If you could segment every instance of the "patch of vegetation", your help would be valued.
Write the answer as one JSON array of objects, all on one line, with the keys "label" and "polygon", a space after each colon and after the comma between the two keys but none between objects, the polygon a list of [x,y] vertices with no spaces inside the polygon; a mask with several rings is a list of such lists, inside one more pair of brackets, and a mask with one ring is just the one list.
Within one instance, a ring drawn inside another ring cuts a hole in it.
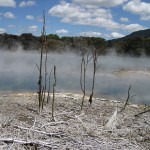
[{"label": "patch of vegetation", "polygon": [[[60,52],[58,53],[69,51],[81,54],[81,48],[80,50],[81,45],[85,45],[83,46],[86,47],[87,51],[91,51],[94,49],[96,49],[98,53],[99,54],[103,55],[109,52],[113,47],[113,51],[120,55],[128,55],[138,57],[143,55],[150,56],[150,29],[146,29],[148,30],[143,30],[135,32],[122,38],[106,41],[106,40],[100,37],[72,37],[70,36],[60,37],[56,34],[49,34],[45,35],[46,37],[46,45],[48,52]],[[17,50],[17,48],[21,48],[18,46],[22,45],[23,50],[27,51],[32,50],[39,50],[41,49],[42,41],[42,36],[37,37],[33,35],[30,33],[24,33],[19,36],[5,33],[4,34],[0,34],[0,48],[2,49],[13,50]]]}]

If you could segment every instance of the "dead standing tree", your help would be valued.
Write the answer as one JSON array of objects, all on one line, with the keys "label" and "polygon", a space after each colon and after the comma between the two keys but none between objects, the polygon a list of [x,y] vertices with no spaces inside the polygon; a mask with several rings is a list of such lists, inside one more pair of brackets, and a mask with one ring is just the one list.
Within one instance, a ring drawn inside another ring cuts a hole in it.
[{"label": "dead standing tree", "polygon": [[48,89],[47,94],[48,92],[47,99],[47,103],[49,103],[51,97],[50,96],[50,89],[51,83],[50,85],[51,81],[51,76],[53,68],[52,68],[49,75],[49,82]]},{"label": "dead standing tree", "polygon": [[42,79],[42,73],[43,59],[43,53],[45,45],[46,39],[46,33],[45,26],[46,28],[45,17],[45,13],[43,10],[43,22],[42,37],[42,43],[40,57],[40,66],[39,66],[36,64],[39,71],[39,77],[38,86],[38,90],[37,94],[38,92],[39,107],[39,112],[42,108],[43,104],[43,92],[44,88],[43,90]]},{"label": "dead standing tree", "polygon": [[81,106],[81,112],[82,110],[85,96],[85,73],[86,71],[85,64],[84,51],[82,54],[81,68],[80,74],[81,72],[80,77],[80,86],[83,93],[82,101]]},{"label": "dead standing tree", "polygon": [[95,84],[95,78],[96,72],[98,68],[97,64],[98,54],[96,50],[97,49],[95,49],[92,54],[93,64],[93,75],[92,88],[92,92],[91,92],[89,100],[91,106],[92,103],[94,90]]},{"label": "dead standing tree", "polygon": [[80,86],[83,93],[81,107],[81,111],[82,111],[84,104],[85,94],[87,93],[85,93],[86,91],[85,86],[86,88],[85,84],[86,76],[86,72],[88,64],[92,58],[93,57],[89,58],[89,53],[87,54],[86,59],[85,61],[85,51],[83,51],[82,54],[81,69],[80,74],[81,72],[80,77]]},{"label": "dead standing tree", "polygon": [[54,111],[55,97],[55,93],[56,79],[56,66],[54,64],[54,78],[53,89],[53,93],[52,106],[52,120],[55,121],[54,118]]},{"label": "dead standing tree", "polygon": [[[44,85],[44,89],[43,102],[44,103],[46,95],[47,85],[47,73],[48,75],[47,70],[47,48],[45,47],[46,52],[44,53],[46,53],[45,60],[45,74]],[[44,37],[46,38],[46,36]],[[46,43],[46,39],[45,40]],[[43,107],[42,108],[43,110]]]}]

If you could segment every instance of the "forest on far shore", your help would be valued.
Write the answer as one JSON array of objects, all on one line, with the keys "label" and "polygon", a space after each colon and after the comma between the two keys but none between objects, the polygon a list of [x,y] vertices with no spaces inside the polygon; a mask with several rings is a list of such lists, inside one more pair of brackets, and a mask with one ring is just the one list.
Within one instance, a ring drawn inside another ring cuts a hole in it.
[{"label": "forest on far shore", "polygon": [[[106,41],[105,39],[98,37],[69,37],[71,36],[60,37],[56,34],[49,34],[45,37],[47,38],[46,47],[49,52],[57,52],[59,53],[71,51],[70,52],[80,53],[84,49],[87,51],[94,50],[92,49],[97,49],[98,53],[104,55],[108,53],[113,51],[117,53],[119,55],[126,55],[138,57],[141,56],[150,56],[150,29],[146,29],[148,30],[142,30],[131,33],[131,34],[119,39],[110,40]],[[13,51],[18,50],[21,46],[23,50],[27,51],[36,50],[40,50],[42,43],[42,38],[40,37],[35,36],[30,33],[24,33],[19,36],[20,35],[15,35],[4,33],[5,34],[0,34],[0,49],[3,50],[8,50]]]}]

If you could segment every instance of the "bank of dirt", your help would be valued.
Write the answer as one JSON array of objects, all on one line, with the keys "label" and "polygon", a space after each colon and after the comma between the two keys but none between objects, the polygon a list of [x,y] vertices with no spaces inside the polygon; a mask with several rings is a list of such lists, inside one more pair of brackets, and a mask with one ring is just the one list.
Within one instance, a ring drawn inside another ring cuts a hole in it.
[{"label": "bank of dirt", "polygon": [[7,149],[16,150],[16,149],[25,150],[29,149],[36,150],[47,150],[51,149],[66,150],[149,150],[150,146],[150,112],[145,113],[135,116],[135,115],[148,109],[150,109],[142,105],[130,104],[129,103],[123,112],[119,112],[124,105],[124,103],[116,100],[108,100],[101,97],[94,99],[92,106],[89,106],[88,97],[86,97],[84,107],[81,113],[80,108],[82,95],[69,93],[57,93],[55,103],[55,110],[54,114],[55,122],[52,121],[51,114],[51,104],[45,104],[43,110],[39,115],[38,106],[38,99],[35,93],[16,93],[2,94],[1,92],[0,99],[0,150],[9,150]]}]

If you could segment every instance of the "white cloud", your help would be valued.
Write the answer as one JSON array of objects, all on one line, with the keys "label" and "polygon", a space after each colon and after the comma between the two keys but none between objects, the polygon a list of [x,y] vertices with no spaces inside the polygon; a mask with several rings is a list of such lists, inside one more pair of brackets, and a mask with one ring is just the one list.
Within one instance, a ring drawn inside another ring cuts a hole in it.
[{"label": "white cloud", "polygon": [[36,2],[31,0],[29,1],[24,1],[20,2],[19,7],[30,7],[36,4]]},{"label": "white cloud", "polygon": [[[64,1],[63,0],[60,4],[56,5],[50,9],[49,8],[48,14],[54,16],[59,17],[61,18],[61,22],[72,24],[83,25],[95,26],[100,28],[104,28],[104,29],[116,31],[123,30],[130,32],[131,32],[144,29],[146,28],[139,24],[127,24],[129,25],[121,24],[117,23],[119,22],[114,21],[112,17],[111,12],[109,9],[98,8],[86,7],[84,5],[80,5],[72,3],[68,3]],[[123,17],[119,19],[123,22],[128,22],[129,20],[130,19],[126,18]],[[86,2],[85,0],[81,2],[84,3],[96,2],[94,0],[92,1],[87,0]],[[143,17],[143,21],[145,19],[146,21],[146,18]],[[116,0],[111,2],[117,2],[117,1]],[[120,36],[122,35],[117,35]],[[75,0],[74,1],[75,3]],[[77,3],[77,0],[76,1]]]},{"label": "white cloud", "polygon": [[8,28],[13,29],[17,27],[14,25],[9,25]]},{"label": "white cloud", "polygon": [[55,32],[58,34],[67,34],[68,32],[68,30],[62,29],[58,30]]},{"label": "white cloud", "polygon": [[127,18],[122,17],[119,19],[123,22],[129,22],[129,19]]},{"label": "white cloud", "polygon": [[119,38],[124,37],[124,35],[117,32],[112,32],[109,37],[112,38]]},{"label": "white cloud", "polygon": [[80,19],[84,19],[90,17],[90,18],[92,17],[96,18],[94,17],[99,17],[108,18],[108,19],[112,18],[111,12],[107,9],[101,9],[103,8],[95,9],[87,9],[83,7],[69,3],[63,2],[62,3],[51,8],[48,13],[51,15],[57,16],[60,17],[64,17],[66,16],[67,18],[74,19],[78,18]]},{"label": "white cloud", "polygon": [[0,7],[16,7],[16,2],[13,0],[0,0]]},{"label": "white cloud", "polygon": [[103,34],[99,32],[87,31],[89,32],[84,32],[80,33],[81,36],[90,37],[101,37],[102,35]]},{"label": "white cloud", "polygon": [[119,23],[115,22],[112,20],[112,16],[110,10],[106,9],[99,8],[95,9],[90,8],[86,8],[73,4],[64,2],[60,2],[62,3],[53,7],[48,11],[49,15],[60,17],[62,18],[61,21],[67,23],[76,24],[85,25],[89,25],[101,27],[112,30],[113,29],[119,29],[121,27]]},{"label": "white cloud", "polygon": [[91,6],[102,7],[112,7],[120,5],[127,1],[128,0],[73,0],[74,3],[81,4],[85,5],[89,7]]},{"label": "white cloud", "polygon": [[148,15],[144,15],[139,18],[142,20],[146,20],[144,21],[150,20],[150,14]]},{"label": "white cloud", "polygon": [[28,15],[27,14],[26,19],[30,20],[34,20],[34,16],[30,15]]},{"label": "white cloud", "polygon": [[142,0],[131,0],[133,1],[129,1],[123,8],[125,10],[134,14],[140,15],[140,19],[143,20],[150,20],[150,3],[142,2],[140,1]]},{"label": "white cloud", "polygon": [[32,25],[28,27],[28,31],[31,32],[37,32],[38,30],[38,26],[34,25]]},{"label": "white cloud", "polygon": [[6,18],[13,19],[17,17],[13,14],[14,13],[9,12],[7,12],[2,15]]},{"label": "white cloud", "polygon": [[6,29],[2,28],[0,28],[0,34],[2,34],[6,32]]},{"label": "white cloud", "polygon": [[100,27],[110,30],[114,30],[122,28],[120,27],[122,26],[118,23],[113,21],[113,20],[102,18],[94,18],[96,19],[91,19],[87,20],[87,24],[86,22],[86,20],[83,24],[87,25],[85,24],[90,25]]},{"label": "white cloud", "polygon": [[124,29],[129,32],[134,32],[135,31],[142,30],[146,29],[146,28],[138,24],[131,24],[124,26]]}]

